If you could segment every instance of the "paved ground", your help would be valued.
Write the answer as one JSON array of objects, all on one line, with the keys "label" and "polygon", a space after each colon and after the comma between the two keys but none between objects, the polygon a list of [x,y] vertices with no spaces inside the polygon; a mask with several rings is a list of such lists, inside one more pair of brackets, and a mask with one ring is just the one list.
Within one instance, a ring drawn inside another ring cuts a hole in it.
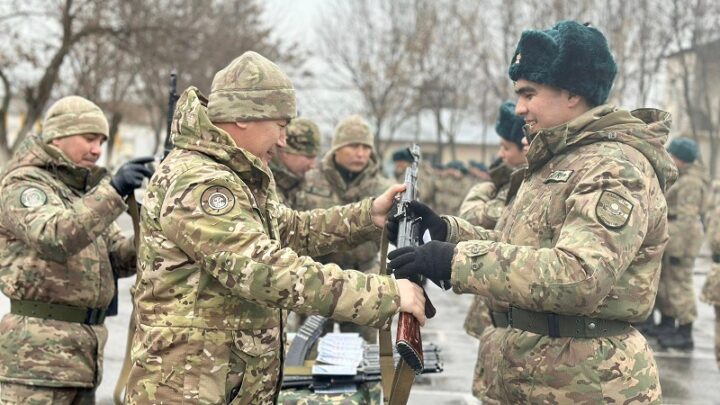
[{"label": "paved ground", "polygon": [[[443,373],[420,378],[413,389],[409,403],[420,405],[445,405],[480,404],[470,393],[471,380],[476,357],[477,341],[464,333],[462,325],[471,297],[442,292],[434,287],[429,293],[440,314],[437,319],[430,320],[423,331],[423,339],[436,343],[443,348],[445,369]],[[711,307],[699,303],[700,316],[694,327],[696,349],[691,352],[662,352],[655,342],[651,342],[656,350],[655,354],[661,373],[661,382],[666,404],[720,404],[720,374],[715,363],[713,351],[713,312]],[[132,278],[120,281],[120,315],[106,320],[110,337],[105,352],[105,375],[98,393],[98,404],[111,404],[113,388],[121,367],[125,349],[126,333],[130,311],[129,289],[133,282]],[[711,262],[706,255],[697,260],[695,277],[696,291],[700,290]],[[6,313],[10,307],[4,295],[0,300],[0,314]]]}]

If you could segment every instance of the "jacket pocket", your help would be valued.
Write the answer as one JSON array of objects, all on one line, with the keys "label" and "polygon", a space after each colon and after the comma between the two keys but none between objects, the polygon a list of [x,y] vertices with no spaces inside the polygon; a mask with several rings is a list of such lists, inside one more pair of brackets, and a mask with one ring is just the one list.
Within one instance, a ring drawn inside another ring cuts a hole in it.
[{"label": "jacket pocket", "polygon": [[228,374],[227,387],[227,403],[234,405],[273,403],[279,380],[281,367],[280,356],[281,341],[280,336],[280,328],[268,328],[268,329],[232,331],[233,342],[230,355],[230,370],[243,370],[235,373],[231,378]]}]

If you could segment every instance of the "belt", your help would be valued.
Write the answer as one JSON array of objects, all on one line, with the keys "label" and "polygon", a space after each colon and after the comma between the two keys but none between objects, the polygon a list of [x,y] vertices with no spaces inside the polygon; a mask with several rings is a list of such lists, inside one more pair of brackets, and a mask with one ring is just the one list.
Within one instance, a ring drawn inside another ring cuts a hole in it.
[{"label": "belt", "polygon": [[492,323],[501,327],[511,326],[510,327],[546,336],[557,337],[593,338],[613,336],[626,333],[631,330],[631,326],[628,322],[593,318],[582,316],[562,315],[550,313],[528,311],[520,308],[510,307],[509,312],[491,312]]},{"label": "belt", "polygon": [[21,300],[11,300],[11,313],[17,315],[47,319],[57,320],[67,322],[79,323],[89,325],[98,325],[103,324],[107,311],[106,309],[78,307],[60,304],[55,304],[37,301]]}]

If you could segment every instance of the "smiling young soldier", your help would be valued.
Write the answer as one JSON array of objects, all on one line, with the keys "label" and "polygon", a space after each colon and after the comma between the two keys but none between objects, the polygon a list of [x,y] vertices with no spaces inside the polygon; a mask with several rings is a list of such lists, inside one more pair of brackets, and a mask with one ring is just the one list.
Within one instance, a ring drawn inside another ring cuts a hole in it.
[{"label": "smiling young soldier", "polygon": [[629,324],[646,318],[655,300],[663,250],[668,238],[667,209],[663,193],[677,178],[677,169],[663,147],[668,135],[670,114],[646,108],[629,112],[605,103],[617,70],[604,36],[594,28],[566,20],[547,30],[523,32],[508,70],[518,96],[516,113],[524,118],[530,138],[527,172],[506,218],[492,231],[476,228],[458,217],[439,217],[417,203],[413,209],[422,213],[422,229],[429,229],[434,241],[417,248],[400,249],[390,254],[396,277],[420,273],[435,281],[449,281],[456,293],[471,293],[491,298],[492,310],[510,326],[490,335],[498,349],[481,358],[488,370],[494,364],[498,369],[484,388],[483,403],[662,403],[657,366],[645,338]]},{"label": "smiling young soldier", "polygon": [[107,308],[115,292],[113,273],[122,278],[135,274],[136,259],[135,248],[131,239],[123,236],[114,222],[127,207],[122,200],[153,173],[146,165],[152,158],[139,158],[123,165],[113,177],[96,164],[108,135],[108,123],[101,109],[89,100],[76,96],[59,99],[46,112],[40,137],[30,136],[13,156],[0,179],[0,290],[11,299],[11,311],[0,320],[0,404],[91,404],[95,402],[95,390],[101,381],[104,345],[107,339],[107,330],[103,324]]},{"label": "smiling young soldier", "polygon": [[424,324],[424,299],[422,289],[407,281],[343,270],[334,264],[322,265],[303,255],[320,255],[380,236],[385,217],[402,186],[393,186],[382,195],[345,206],[299,213],[279,203],[267,164],[277,149],[285,146],[287,122],[295,116],[295,92],[289,79],[275,64],[255,52],[244,53],[215,75],[208,100],[194,87],[187,88],[178,100],[171,131],[175,148],[159,166],[148,187],[142,212],[138,276],[135,295],[137,322],[132,351],[132,365],[127,386],[128,403],[197,404],[201,403],[268,404],[276,402],[283,364],[283,309],[322,315],[376,327],[386,327],[397,311],[412,312]]}]

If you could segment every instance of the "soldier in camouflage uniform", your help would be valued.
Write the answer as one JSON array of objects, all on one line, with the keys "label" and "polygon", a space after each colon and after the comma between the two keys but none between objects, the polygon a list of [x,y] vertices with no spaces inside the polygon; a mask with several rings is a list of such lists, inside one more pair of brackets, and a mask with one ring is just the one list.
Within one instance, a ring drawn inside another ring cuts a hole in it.
[{"label": "soldier in camouflage uniform", "polygon": [[693,279],[694,263],[704,239],[703,225],[702,221],[710,199],[709,190],[710,182],[705,168],[698,162],[699,152],[697,143],[690,138],[674,138],[667,148],[680,171],[678,179],[665,195],[668,207],[668,226],[670,238],[664,253],[656,304],[662,316],[661,325],[656,329],[660,345],[667,348],[693,349],[692,326],[697,316]]},{"label": "soldier in camouflage uniform", "polygon": [[0,320],[0,404],[94,404],[95,390],[102,378],[102,362],[107,330],[103,324],[106,310],[115,292],[113,276],[126,277],[135,274],[136,255],[132,240],[122,235],[114,221],[127,208],[122,198],[133,191],[151,171],[142,165],[148,158],[124,165],[112,179],[104,168],[94,165],[101,154],[101,145],[108,137],[108,123],[100,108],[84,98],[71,96],[59,100],[46,112],[41,136],[30,136],[13,156],[0,178],[0,289],[11,301],[11,312]]},{"label": "soldier in camouflage uniform", "polygon": [[268,404],[275,402],[282,377],[283,357],[283,309],[312,313],[376,327],[388,327],[391,317],[400,310],[411,311],[424,324],[424,302],[422,289],[403,280],[342,269],[333,264],[323,265],[303,255],[319,256],[378,236],[395,195],[403,186],[395,186],[376,199],[369,198],[343,207],[301,213],[280,205],[267,164],[277,148],[285,146],[285,127],[295,115],[295,92],[289,78],[276,65],[255,52],[246,52],[215,75],[208,100],[193,86],[185,90],[178,101],[172,127],[173,149],[162,163],[148,185],[141,217],[141,232],[135,300],[137,326],[132,344],[132,365],[127,385],[128,404],[197,404],[201,403]]},{"label": "soldier in camouflage uniform", "polygon": [[496,365],[498,373],[488,378],[482,403],[662,403],[657,367],[646,339],[629,324],[645,319],[652,309],[656,295],[663,250],[668,239],[667,208],[663,194],[676,179],[678,170],[663,147],[669,132],[670,114],[649,108],[628,112],[605,103],[617,69],[604,37],[597,29],[571,21],[564,21],[545,31],[524,31],[508,69],[518,97],[516,113],[524,118],[530,139],[527,170],[507,215],[501,218],[494,232],[473,226],[460,218],[437,216],[417,202],[411,208],[422,217],[421,230],[428,229],[434,240],[417,248],[401,248],[389,254],[396,278],[421,273],[437,283],[449,282],[456,293],[470,293],[492,298],[492,308],[508,327],[498,328],[480,344],[497,349],[487,351],[481,358],[487,371]]},{"label": "soldier in camouflage uniform", "polygon": [[[526,165],[526,161],[522,141],[525,137],[523,132],[524,120],[515,114],[515,103],[506,100],[500,108],[495,128],[501,139],[500,150],[498,151],[499,161],[492,166],[490,172],[491,181],[477,184],[469,192],[460,208],[460,217],[466,220],[474,226],[480,226],[486,229],[494,229],[502,213],[506,211],[509,202],[508,196],[512,171]],[[477,294],[473,300],[465,320],[464,327],[467,333],[480,340],[484,330],[492,325],[492,319],[486,298]],[[473,382],[473,394],[479,398],[484,390],[483,381],[480,377],[483,373],[483,362],[478,357]],[[483,353],[479,349],[478,356]]]},{"label": "soldier in camouflage uniform", "polygon": [[[307,174],[305,184],[297,196],[297,209],[302,210],[331,207],[344,204],[354,203],[368,197],[377,195],[394,183],[382,175],[379,159],[374,148],[374,137],[366,121],[356,114],[343,119],[338,125],[333,136],[331,150],[326,153],[318,167]],[[379,269],[379,260],[380,240],[376,238],[367,240],[353,249],[338,250],[326,255],[313,257],[321,263],[333,263],[344,269],[357,269],[364,272],[377,273]],[[369,342],[374,343],[377,339],[377,330],[350,323],[345,323],[340,325],[343,332],[358,332]],[[328,328],[332,328],[332,322],[328,322]]]},{"label": "soldier in camouflage uniform", "polygon": [[276,183],[277,194],[280,202],[291,208],[295,208],[295,196],[301,188],[306,173],[315,167],[316,158],[320,149],[320,130],[316,123],[306,118],[299,117],[292,120],[287,128],[287,146],[278,149],[276,156],[270,161],[269,165]]},{"label": "soldier in camouflage uniform", "polygon": [[455,160],[448,163],[445,168],[441,177],[435,182],[436,186],[434,201],[437,211],[444,214],[456,215],[465,196],[474,184],[474,180],[468,175],[468,171],[464,164],[460,161]]},{"label": "soldier in camouflage uniform", "polygon": [[720,369],[720,204],[716,204],[713,209],[708,230],[710,248],[712,253],[712,259],[713,263],[710,271],[707,277],[700,296],[700,301],[714,306],[715,314],[715,326],[714,335],[715,341],[714,346],[717,365]]}]

